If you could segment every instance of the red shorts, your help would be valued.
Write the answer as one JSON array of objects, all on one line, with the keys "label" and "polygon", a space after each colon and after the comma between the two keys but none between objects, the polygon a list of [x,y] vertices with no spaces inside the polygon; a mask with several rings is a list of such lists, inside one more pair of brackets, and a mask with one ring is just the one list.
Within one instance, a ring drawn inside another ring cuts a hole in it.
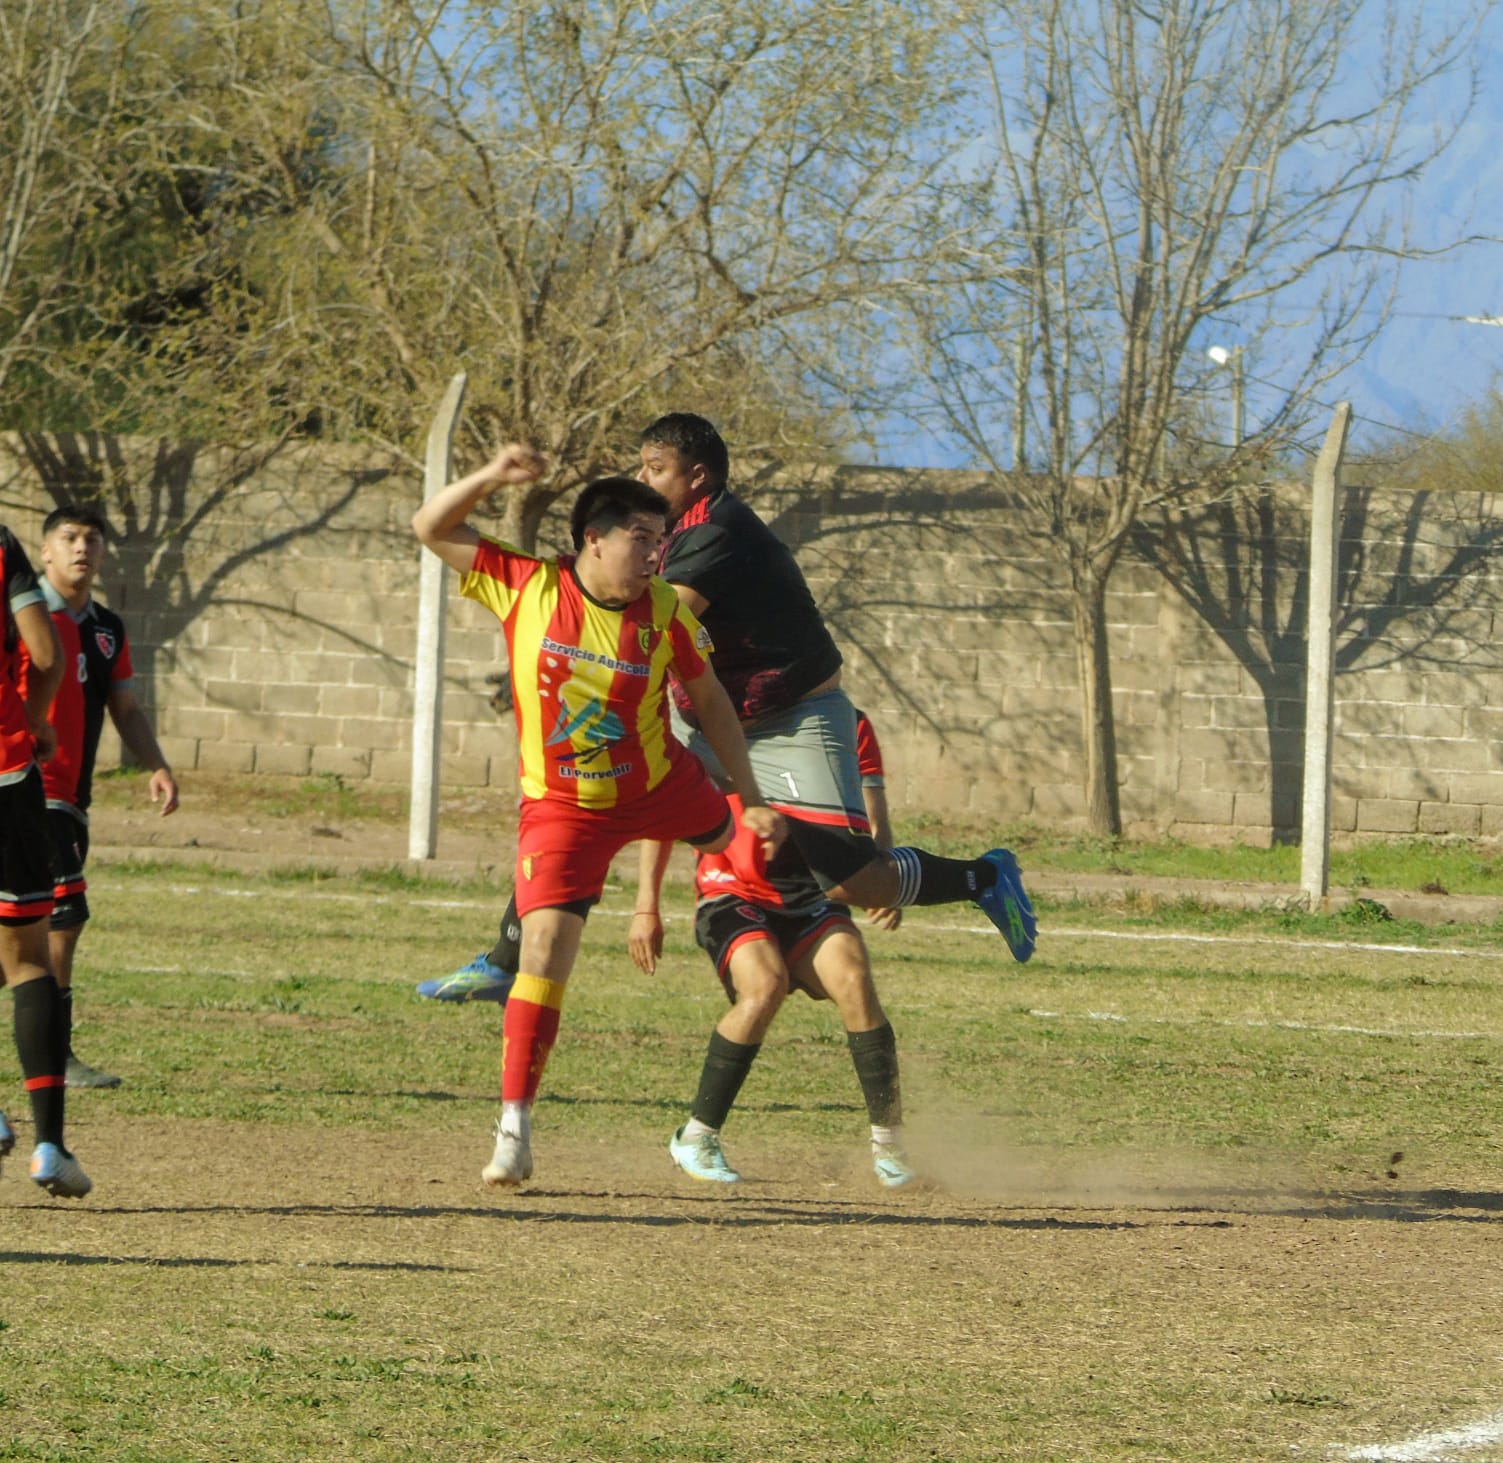
[{"label": "red shorts", "polygon": [[632,841],[711,840],[731,817],[728,803],[694,756],[685,754],[653,791],[623,806],[593,810],[555,799],[528,799],[523,802],[519,824],[515,892],[519,916],[536,909],[599,900],[613,858]]}]

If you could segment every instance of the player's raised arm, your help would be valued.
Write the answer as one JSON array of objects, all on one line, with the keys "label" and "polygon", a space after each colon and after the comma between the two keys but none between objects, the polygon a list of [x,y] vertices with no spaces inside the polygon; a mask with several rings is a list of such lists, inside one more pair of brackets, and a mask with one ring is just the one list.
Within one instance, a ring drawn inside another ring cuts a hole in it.
[{"label": "player's raised arm", "polygon": [[515,443],[504,446],[483,468],[449,484],[424,502],[412,518],[412,529],[420,542],[461,574],[470,571],[480,534],[466,521],[475,508],[500,488],[530,483],[543,476],[549,466],[546,458],[528,445]]}]

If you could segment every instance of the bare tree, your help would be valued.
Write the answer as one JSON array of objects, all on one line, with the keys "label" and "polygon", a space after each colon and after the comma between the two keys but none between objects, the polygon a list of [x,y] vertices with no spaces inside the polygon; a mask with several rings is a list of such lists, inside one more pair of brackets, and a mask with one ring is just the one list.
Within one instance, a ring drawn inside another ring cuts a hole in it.
[{"label": "bare tree", "polygon": [[797,384],[842,351],[841,317],[890,287],[912,241],[924,172],[913,144],[929,104],[942,99],[947,85],[934,70],[933,16],[924,0],[808,5],[789,0],[644,6],[626,0],[556,0],[482,13],[467,5],[383,0],[347,38],[346,64],[368,81],[368,188],[361,220],[382,242],[363,242],[373,315],[403,328],[391,342],[414,393],[429,400],[457,363],[469,371],[469,453],[508,434],[529,437],[555,459],[553,477],[510,505],[510,536],[528,545],[548,504],[605,465],[618,465],[631,428],[668,403],[702,406],[743,439],[780,434],[779,401],[810,403]]},{"label": "bare tree", "polygon": [[[1271,0],[1255,5],[1212,0],[1021,0],[1018,4],[966,8],[957,32],[986,102],[986,155],[948,191],[948,206],[972,220],[975,269],[961,286],[915,293],[913,307],[932,392],[911,404],[988,468],[1010,472],[1068,569],[1082,697],[1086,817],[1097,834],[1121,832],[1105,602],[1112,569],[1144,510],[1195,488],[1222,486],[1278,450],[1301,425],[1321,385],[1357,354],[1379,325],[1398,259],[1411,252],[1396,214],[1406,185],[1446,146],[1451,132],[1420,115],[1444,84],[1451,128],[1468,107],[1473,19],[1441,24],[1417,10],[1407,23],[1387,0]],[[1245,439],[1226,444],[1209,474],[1177,474],[1204,446],[1175,435],[1203,420],[1212,382],[1205,347],[1229,341],[1282,384],[1261,391]],[[1282,331],[1299,325],[1300,355],[1278,344]]]},{"label": "bare tree", "polygon": [[804,5],[797,0],[645,7],[628,0],[560,0],[490,9],[450,0],[332,0],[317,9],[295,1],[158,0],[135,48],[170,82],[146,129],[179,248],[162,264],[149,299],[119,300],[114,313],[150,329],[124,328],[95,349],[88,370],[124,383],[136,421],[149,413],[158,430],[221,440],[274,437],[288,429],[376,443],[416,464],[428,415],[455,368],[467,370],[470,392],[458,456],[476,458],[506,436],[526,437],[551,454],[556,470],[544,484],[508,503],[507,536],[530,547],[549,504],[630,451],[634,428],[668,405],[706,410],[744,451],[850,433],[840,396],[821,391],[832,359],[854,364],[843,320],[894,286],[906,255],[933,247],[914,230],[925,172],[913,140],[948,84],[933,68],[938,43],[929,0]]},{"label": "bare tree", "polygon": [[110,9],[100,3],[61,5],[44,0],[22,0],[0,7],[0,398],[6,394],[13,371],[45,335],[50,321],[74,293],[73,261],[79,223],[97,196],[97,178],[90,164],[98,148],[80,137],[81,151],[67,145],[76,137],[77,73]]}]

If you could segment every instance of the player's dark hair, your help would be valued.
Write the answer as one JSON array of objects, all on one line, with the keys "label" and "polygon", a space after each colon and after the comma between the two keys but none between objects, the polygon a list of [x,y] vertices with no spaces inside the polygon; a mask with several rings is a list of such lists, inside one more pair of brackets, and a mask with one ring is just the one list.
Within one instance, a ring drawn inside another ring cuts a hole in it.
[{"label": "player's dark hair", "polygon": [[663,496],[646,484],[634,478],[613,476],[592,481],[580,492],[571,512],[571,540],[576,551],[583,550],[585,531],[591,527],[604,534],[623,525],[635,514],[659,515],[666,521],[669,516],[669,505]]},{"label": "player's dark hair", "polygon": [[724,441],[714,426],[706,419],[695,414],[679,412],[663,415],[642,431],[639,445],[655,444],[673,448],[686,463],[703,467],[713,487],[723,487],[727,480],[729,468],[728,450]]},{"label": "player's dark hair", "polygon": [[42,532],[44,537],[63,524],[75,524],[94,529],[103,536],[108,536],[108,529],[104,517],[98,511],[73,504],[64,504],[49,512],[43,521]]}]

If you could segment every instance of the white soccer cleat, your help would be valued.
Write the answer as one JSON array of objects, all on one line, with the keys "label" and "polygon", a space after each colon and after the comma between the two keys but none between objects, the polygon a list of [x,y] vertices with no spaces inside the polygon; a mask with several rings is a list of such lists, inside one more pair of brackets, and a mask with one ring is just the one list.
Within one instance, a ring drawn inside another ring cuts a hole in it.
[{"label": "white soccer cleat", "polygon": [[528,1139],[503,1133],[498,1124],[494,1152],[490,1161],[482,1170],[481,1178],[488,1187],[515,1186],[532,1177],[533,1165]]},{"label": "white soccer cleat", "polygon": [[727,1183],[739,1182],[740,1174],[732,1169],[724,1153],[718,1132],[707,1132],[686,1140],[681,1127],[674,1134],[669,1143],[669,1152],[674,1164],[688,1176],[703,1181]]},{"label": "white soccer cleat", "polygon": [[914,1181],[918,1176],[903,1148],[892,1144],[874,1144],[872,1150],[874,1170],[877,1178],[885,1188],[900,1188]]}]

